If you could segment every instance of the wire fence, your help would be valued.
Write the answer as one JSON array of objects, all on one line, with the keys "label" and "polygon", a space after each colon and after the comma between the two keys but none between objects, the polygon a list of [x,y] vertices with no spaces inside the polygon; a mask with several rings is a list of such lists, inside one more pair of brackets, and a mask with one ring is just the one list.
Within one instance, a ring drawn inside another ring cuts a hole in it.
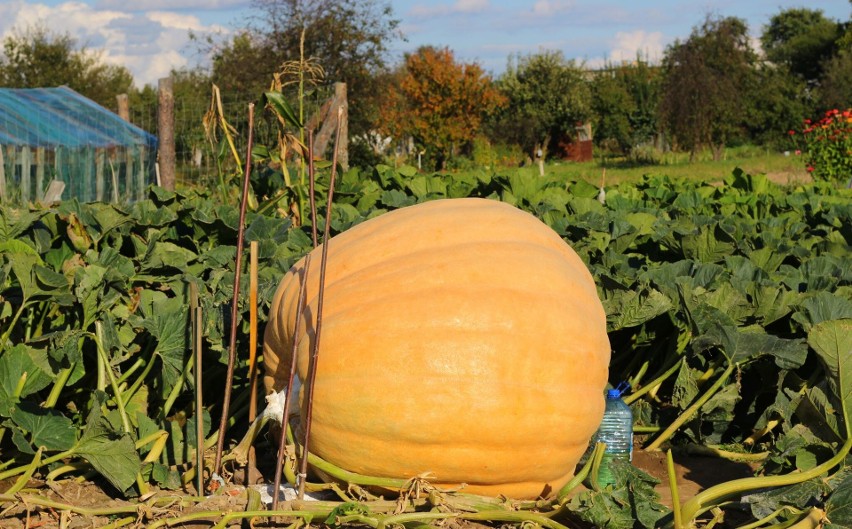
[{"label": "wire fence", "polygon": [[[218,123],[215,135],[211,136],[205,128],[205,116],[211,108],[211,96],[205,99],[196,95],[190,98],[174,97],[174,126],[176,169],[176,182],[178,186],[211,186],[234,174],[238,165]],[[248,131],[248,107],[251,101],[247,97],[223,93],[221,97],[223,119],[233,128],[231,134],[240,163],[244,163]],[[279,129],[275,116],[257,105],[255,109],[254,144],[272,148],[277,144]],[[156,135],[158,131],[158,113],[157,102],[130,107],[130,122]],[[323,88],[314,91],[303,98],[305,121],[319,110],[323,102],[334,91]],[[288,100],[297,109],[297,97]]]}]

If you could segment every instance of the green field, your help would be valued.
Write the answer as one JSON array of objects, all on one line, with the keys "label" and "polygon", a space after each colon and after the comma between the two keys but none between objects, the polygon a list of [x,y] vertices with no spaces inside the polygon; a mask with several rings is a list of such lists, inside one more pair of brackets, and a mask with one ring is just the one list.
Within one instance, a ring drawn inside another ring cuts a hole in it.
[{"label": "green field", "polygon": [[[662,153],[658,164],[643,164],[631,163],[623,157],[597,158],[591,162],[552,161],[545,165],[545,174],[566,180],[583,180],[599,186],[604,169],[606,170],[606,184],[611,185],[638,181],[644,176],[662,176],[693,181],[712,182],[719,182],[738,167],[749,174],[765,174],[775,183],[786,185],[809,180],[803,161],[792,153],[786,154],[758,147],[746,146],[726,150],[722,160],[714,161],[709,150],[698,154],[695,161],[690,162],[688,153]],[[495,171],[499,174],[516,171],[520,174],[538,175],[537,165],[515,169],[499,168]]]}]

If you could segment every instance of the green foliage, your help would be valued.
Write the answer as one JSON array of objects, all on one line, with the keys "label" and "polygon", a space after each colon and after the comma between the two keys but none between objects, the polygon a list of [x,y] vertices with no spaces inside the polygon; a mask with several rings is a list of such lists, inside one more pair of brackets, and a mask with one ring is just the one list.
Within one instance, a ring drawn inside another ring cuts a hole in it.
[{"label": "green foliage", "polygon": [[566,135],[573,137],[575,124],[586,120],[591,115],[591,94],[581,65],[572,60],[566,60],[560,51],[543,51],[536,54],[516,57],[509,62],[506,72],[497,80],[498,88],[509,101],[496,116],[492,124],[492,137],[504,142],[517,144],[532,157],[537,148],[553,150]]},{"label": "green foliage", "polygon": [[618,66],[609,64],[596,74],[591,84],[594,138],[597,145],[605,148],[609,146],[616,147],[624,154],[630,153],[634,147],[652,141],[657,132],[656,107],[659,96],[659,69],[651,66],[646,62],[638,59],[635,64]]},{"label": "green foliage", "polygon": [[391,4],[373,0],[321,0],[309,2],[298,0],[259,0],[251,5],[255,12],[249,23],[249,27],[223,42],[209,41],[201,45],[213,54],[213,80],[227,93],[237,92],[251,100],[268,89],[273,74],[279,72],[282,64],[299,60],[301,32],[305,31],[305,57],[316,59],[326,73],[328,83],[347,82],[349,107],[349,133],[360,136],[373,128],[378,110],[378,96],[382,93],[379,82],[386,67],[386,54],[389,44],[399,37],[398,30],[399,20],[395,18]]},{"label": "green foliage", "polygon": [[[26,461],[40,447],[51,457],[83,458],[121,492],[133,495],[143,453],[134,443],[160,429],[171,434],[177,444],[170,418],[189,413],[191,399],[172,397],[189,392],[188,293],[190,284],[196,285],[205,316],[204,343],[208,365],[209,394],[217,394],[223,369],[225,323],[223,316],[231,298],[238,212],[235,207],[219,204],[204,193],[174,194],[155,188],[148,199],[125,207],[94,203],[65,202],[54,208],[38,208],[30,211],[0,207],[0,233],[8,239],[0,252],[0,366],[0,418],[7,433],[2,450],[8,461]],[[268,304],[283,270],[311,244],[299,230],[289,231],[289,221],[249,214],[246,239],[261,241],[260,302]],[[181,453],[167,454],[165,464],[184,463]],[[247,298],[241,300],[241,314],[248,311]],[[240,344],[248,339],[243,329]]]},{"label": "green foliage", "polygon": [[843,108],[848,106],[852,100],[852,28],[846,33],[849,35],[848,42],[837,54],[826,61],[824,74],[819,87],[819,95],[823,108]]},{"label": "green foliage", "polygon": [[[536,171],[478,171],[462,174],[421,174],[412,167],[379,166],[367,171],[353,169],[341,174],[331,226],[333,234],[390,210],[437,198],[477,196],[505,201],[537,216],[569,242],[592,272],[605,308],[612,351],[611,381],[630,380],[635,388],[655,387],[653,395],[636,393],[633,404],[642,425],[665,427],[677,424],[668,442],[738,443],[770,422],[779,422],[772,436],[758,440],[758,449],[770,451],[764,473],[813,470],[832,458],[849,427],[848,327],[852,312],[852,191],[820,183],[785,190],[762,177],[736,172],[719,185],[651,177],[606,189],[605,202],[599,202],[597,185],[538,175]],[[7,434],[1,439],[3,453],[20,465],[29,465],[35,457],[85,460],[117,489],[133,495],[140,480],[174,487],[188,455],[194,436],[187,328],[188,284],[197,285],[204,313],[205,405],[215,411],[223,376],[225,312],[231,296],[238,212],[201,192],[174,194],[154,187],[147,200],[127,207],[70,203],[25,211],[0,207],[0,233],[17,243],[3,245],[0,260],[0,329],[7,329],[0,346],[0,416]],[[653,493],[653,480],[626,466],[620,478],[625,486],[579,493],[567,502],[568,517],[605,527],[659,526],[668,514]],[[311,247],[307,231],[277,217],[249,213],[246,240],[260,242],[260,312],[262,316],[286,268]],[[761,501],[805,507],[800,501],[819,502],[842,519],[847,505],[839,476],[825,487]],[[160,431],[169,434],[169,447],[155,464],[141,462],[147,452],[134,443]],[[323,212],[328,175],[323,172],[317,182],[318,207]],[[246,392],[245,365],[239,365],[235,382],[236,396]],[[245,351],[248,330],[239,326],[238,350]],[[246,288],[238,304],[242,317],[248,311]]]},{"label": "green foliage", "polygon": [[55,34],[40,25],[26,31],[8,36],[3,40],[3,50],[0,56],[0,87],[17,88],[35,88],[65,85],[107,108],[115,108],[115,95],[129,92],[134,80],[127,68],[105,64],[99,55],[83,47],[78,47],[76,41],[67,34]]},{"label": "green foliage", "polygon": [[773,66],[764,64],[754,71],[753,84],[750,88],[753,94],[745,111],[746,121],[745,127],[749,136],[759,143],[781,150],[786,150],[784,131],[798,127],[800,116],[808,115],[812,102],[808,101],[806,83],[790,73],[785,65]]},{"label": "green foliage", "polygon": [[509,167],[516,167],[520,166],[524,159],[524,155],[519,146],[513,145],[506,145],[494,144],[488,140],[485,136],[479,136],[474,140],[471,155],[471,160],[473,167],[494,171],[498,168]]},{"label": "green foliage", "polygon": [[769,61],[787,66],[792,73],[807,81],[814,81],[821,78],[825,61],[834,54],[836,42],[841,35],[841,25],[836,21],[825,17],[823,10],[800,7],[785,9],[771,17],[761,36],[761,45]]}]

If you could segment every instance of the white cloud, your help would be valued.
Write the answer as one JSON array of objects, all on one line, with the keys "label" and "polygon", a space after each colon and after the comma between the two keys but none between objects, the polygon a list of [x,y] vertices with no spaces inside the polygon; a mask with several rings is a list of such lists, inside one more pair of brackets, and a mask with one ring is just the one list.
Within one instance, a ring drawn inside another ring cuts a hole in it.
[{"label": "white cloud", "polygon": [[532,7],[532,14],[535,16],[551,16],[571,10],[575,5],[574,0],[537,0]]},{"label": "white cloud", "polygon": [[247,7],[250,5],[250,1],[246,0],[134,0],[132,4],[124,0],[99,0],[96,5],[96,9],[118,9],[124,11],[147,11],[173,9],[189,9],[204,10],[229,9]]},{"label": "white cloud", "polygon": [[659,60],[662,56],[665,47],[663,34],[658,31],[649,33],[643,30],[638,30],[631,32],[617,32],[615,39],[615,45],[611,52],[612,59],[620,61],[625,60],[633,60],[640,56],[651,61]]},{"label": "white cloud", "polygon": [[430,4],[426,5],[416,4],[410,9],[410,14],[414,16],[427,17],[443,16],[463,13],[467,14],[474,13],[479,13],[487,10],[490,6],[489,0],[457,0],[451,4]]},{"label": "white cloud", "polygon": [[594,58],[587,61],[588,65],[594,67],[602,66],[607,62],[620,63],[624,61],[631,62],[640,57],[651,62],[657,62],[662,58],[665,46],[663,33],[659,32],[647,32],[643,30],[636,30],[631,32],[618,32],[610,42],[610,50],[607,58]]},{"label": "white cloud", "polygon": [[[23,0],[13,1],[9,3],[0,3],[0,39],[36,26],[41,26],[61,34],[66,33],[94,52],[98,52],[105,63],[128,67],[137,85],[156,84],[157,79],[168,75],[171,70],[191,66],[190,61],[182,52],[189,45],[189,33],[226,32],[225,28],[215,25],[205,26],[197,16],[160,11],[142,12],[136,11],[130,12],[100,7],[110,3],[102,2],[97,8],[81,2],[69,1],[54,6],[38,3],[29,3]],[[230,0],[219,0],[224,4]]]},{"label": "white cloud", "polygon": [[457,0],[453,8],[458,12],[480,12],[485,10],[489,8],[489,0]]}]

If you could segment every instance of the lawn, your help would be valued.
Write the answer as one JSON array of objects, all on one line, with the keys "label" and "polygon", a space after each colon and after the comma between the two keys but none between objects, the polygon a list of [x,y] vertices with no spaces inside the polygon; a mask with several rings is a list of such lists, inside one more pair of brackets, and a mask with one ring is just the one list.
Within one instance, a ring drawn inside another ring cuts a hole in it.
[{"label": "lawn", "polygon": [[[599,186],[604,169],[606,169],[606,184],[611,185],[638,180],[645,175],[664,175],[673,178],[698,181],[720,181],[738,167],[750,174],[766,174],[773,181],[780,184],[790,184],[810,179],[800,158],[791,153],[787,155],[757,147],[749,146],[726,150],[722,160],[714,161],[709,151],[700,153],[694,162],[690,162],[688,153],[665,153],[658,164],[639,164],[627,162],[624,158],[597,158],[593,161],[580,163],[564,161],[549,163],[545,166],[546,173],[572,180],[581,179]],[[518,170],[538,172],[536,168],[526,167]]]}]

